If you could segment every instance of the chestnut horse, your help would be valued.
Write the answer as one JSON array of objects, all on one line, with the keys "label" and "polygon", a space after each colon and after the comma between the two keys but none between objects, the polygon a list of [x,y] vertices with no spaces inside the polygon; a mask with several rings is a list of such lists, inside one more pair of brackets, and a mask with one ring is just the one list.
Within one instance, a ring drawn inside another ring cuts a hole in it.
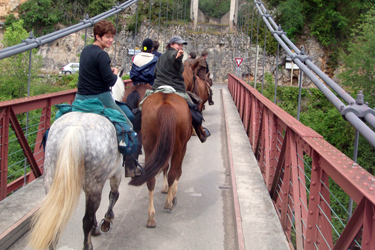
[{"label": "chestnut horse", "polygon": [[187,143],[191,136],[191,131],[192,117],[186,100],[177,94],[167,94],[159,92],[146,97],[142,105],[142,126],[141,124],[143,146],[145,153],[145,175],[134,178],[129,182],[130,185],[139,186],[147,182],[147,186],[149,190],[149,202],[147,227],[152,228],[156,226],[155,217],[155,209],[153,203],[153,196],[156,180],[155,176],[163,170],[166,172],[169,167],[168,176],[168,192],[164,209],[172,210],[177,203],[177,187],[179,179],[182,173],[182,164],[186,151]]},{"label": "chestnut horse", "polygon": [[212,85],[212,81],[209,76],[210,76],[210,73],[206,74],[206,78],[205,79],[201,79],[196,76],[194,71],[197,66],[198,66],[199,62],[197,59],[193,64],[185,62],[184,65],[184,70],[183,74],[185,85],[185,89],[199,96],[202,101],[201,103],[197,104],[198,105],[198,109],[202,112],[204,105],[207,101],[209,96],[208,93],[207,84],[208,84]]}]

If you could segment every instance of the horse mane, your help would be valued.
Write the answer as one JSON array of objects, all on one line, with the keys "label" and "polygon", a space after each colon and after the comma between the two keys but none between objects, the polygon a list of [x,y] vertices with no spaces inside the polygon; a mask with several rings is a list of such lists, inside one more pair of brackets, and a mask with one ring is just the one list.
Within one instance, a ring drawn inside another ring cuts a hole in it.
[{"label": "horse mane", "polygon": [[112,92],[114,99],[118,101],[122,101],[123,95],[124,97],[125,90],[125,86],[123,82],[121,77],[123,72],[123,70],[122,69],[117,78],[117,80],[115,84],[112,88]]},{"label": "horse mane", "polygon": [[133,90],[128,96],[126,102],[131,110],[132,110],[138,107],[138,104],[140,100],[140,95],[137,90]]}]

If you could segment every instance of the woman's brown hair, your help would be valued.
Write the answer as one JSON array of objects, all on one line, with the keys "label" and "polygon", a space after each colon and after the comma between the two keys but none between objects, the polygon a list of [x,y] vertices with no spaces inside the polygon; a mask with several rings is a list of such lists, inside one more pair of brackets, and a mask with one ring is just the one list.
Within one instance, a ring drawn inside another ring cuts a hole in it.
[{"label": "woman's brown hair", "polygon": [[116,33],[116,29],[113,23],[107,20],[102,20],[95,24],[94,29],[94,41],[96,41],[96,35],[100,36],[98,37],[103,37],[104,35],[108,33],[112,33],[114,36]]}]

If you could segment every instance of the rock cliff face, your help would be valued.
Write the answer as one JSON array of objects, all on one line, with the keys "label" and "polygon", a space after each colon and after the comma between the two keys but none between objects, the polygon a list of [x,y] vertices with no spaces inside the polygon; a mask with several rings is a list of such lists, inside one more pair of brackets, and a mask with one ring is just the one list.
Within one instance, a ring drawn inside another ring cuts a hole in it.
[{"label": "rock cliff face", "polygon": [[[256,49],[253,43],[250,51],[250,39],[242,35],[214,32],[213,33],[187,32],[189,27],[185,26],[179,26],[161,27],[160,31],[157,26],[148,28],[148,22],[145,22],[141,27],[139,32],[135,38],[132,33],[121,31],[118,35],[116,45],[115,44],[107,51],[116,66],[125,68],[126,72],[130,71],[132,55],[128,55],[128,49],[141,46],[143,39],[149,37],[160,42],[159,52],[163,52],[167,42],[171,36],[178,35],[182,36],[188,43],[184,48],[186,59],[189,52],[194,51],[199,55],[203,49],[209,50],[209,55],[207,59],[210,71],[213,75],[214,82],[221,83],[226,82],[228,73],[236,73],[237,66],[234,58],[239,57],[244,58],[239,75],[250,73],[250,78],[245,78],[253,80],[255,73],[255,61]],[[43,68],[44,72],[53,72],[57,73],[65,65],[70,62],[78,62],[80,53],[84,47],[84,42],[85,30],[73,34],[49,44],[41,46],[38,53],[43,56],[44,63]],[[312,38],[308,38],[304,44],[307,54],[312,58],[314,63],[324,71],[324,52],[322,47]],[[299,72],[296,70],[285,69],[285,64],[279,65],[278,78],[278,85],[298,85]],[[265,54],[264,72],[271,72],[275,78],[276,57]],[[263,76],[263,53],[260,47],[257,65],[257,82],[262,82]],[[93,35],[92,28],[88,28],[87,37],[88,42],[93,40]],[[303,86],[309,86],[313,85],[307,77],[303,77]],[[281,63],[285,55],[281,54],[278,62]],[[251,60],[249,58],[251,50]]]},{"label": "rock cliff face", "polygon": [[[224,25],[227,21],[228,17],[226,14],[222,19],[214,20],[209,20],[209,24],[198,24],[198,32],[186,32],[191,29],[190,25],[183,26],[179,25],[171,26],[167,27],[163,26],[159,31],[159,26],[148,27],[148,21],[144,21],[140,28],[139,34],[135,35],[123,30],[118,34],[116,43],[107,51],[112,60],[112,64],[117,66],[125,68],[126,72],[130,71],[132,55],[128,55],[128,50],[137,47],[141,47],[143,39],[149,37],[160,42],[159,52],[163,52],[167,42],[171,36],[178,35],[184,38],[189,43],[184,47],[186,59],[189,52],[194,51],[199,55],[203,49],[209,50],[209,55],[207,59],[210,71],[213,76],[213,81],[217,83],[223,83],[227,81],[228,73],[233,73],[252,81],[256,73],[257,82],[262,82],[263,78],[263,60],[264,62],[264,72],[271,72],[275,79],[276,57],[271,55],[267,55],[263,58],[262,46],[260,43],[259,56],[256,64],[256,49],[254,43],[250,48],[250,43],[249,38],[239,34],[232,34],[228,33],[228,25]],[[85,29],[81,31],[40,47],[38,54],[43,56],[43,66],[42,70],[46,73],[58,73],[63,66],[71,62],[79,62],[79,56],[85,45]],[[328,73],[324,51],[321,45],[313,37],[306,37],[303,43],[298,46],[304,45],[307,53],[321,70]],[[278,72],[278,85],[289,85],[298,86],[299,70],[285,69],[285,54],[280,54]],[[18,6],[28,0],[0,0],[0,19],[11,13],[18,15],[17,10]],[[87,28],[87,44],[93,41],[93,33],[92,28]],[[134,14],[135,10],[135,6],[131,6],[128,10],[123,13],[124,17]],[[237,67],[235,60],[236,56],[244,59],[240,67],[240,71],[236,71]],[[303,77],[303,86],[310,87],[314,86],[307,77]],[[204,23],[207,20],[201,12],[200,17]],[[331,72],[330,76],[337,80]],[[257,63],[257,71],[255,66]]]},{"label": "rock cliff face", "polygon": [[5,16],[9,15],[10,14],[14,14],[16,18],[17,16],[18,18],[18,12],[17,10],[19,6],[20,5],[29,0],[0,0],[0,20],[5,20]]}]

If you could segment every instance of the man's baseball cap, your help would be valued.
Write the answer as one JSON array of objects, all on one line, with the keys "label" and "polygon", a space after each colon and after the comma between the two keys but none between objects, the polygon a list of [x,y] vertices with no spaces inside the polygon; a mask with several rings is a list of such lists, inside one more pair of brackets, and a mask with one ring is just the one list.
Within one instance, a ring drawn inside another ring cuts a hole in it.
[{"label": "man's baseball cap", "polygon": [[171,37],[168,44],[175,43],[187,45],[187,42],[183,40],[180,36],[175,36]]}]

